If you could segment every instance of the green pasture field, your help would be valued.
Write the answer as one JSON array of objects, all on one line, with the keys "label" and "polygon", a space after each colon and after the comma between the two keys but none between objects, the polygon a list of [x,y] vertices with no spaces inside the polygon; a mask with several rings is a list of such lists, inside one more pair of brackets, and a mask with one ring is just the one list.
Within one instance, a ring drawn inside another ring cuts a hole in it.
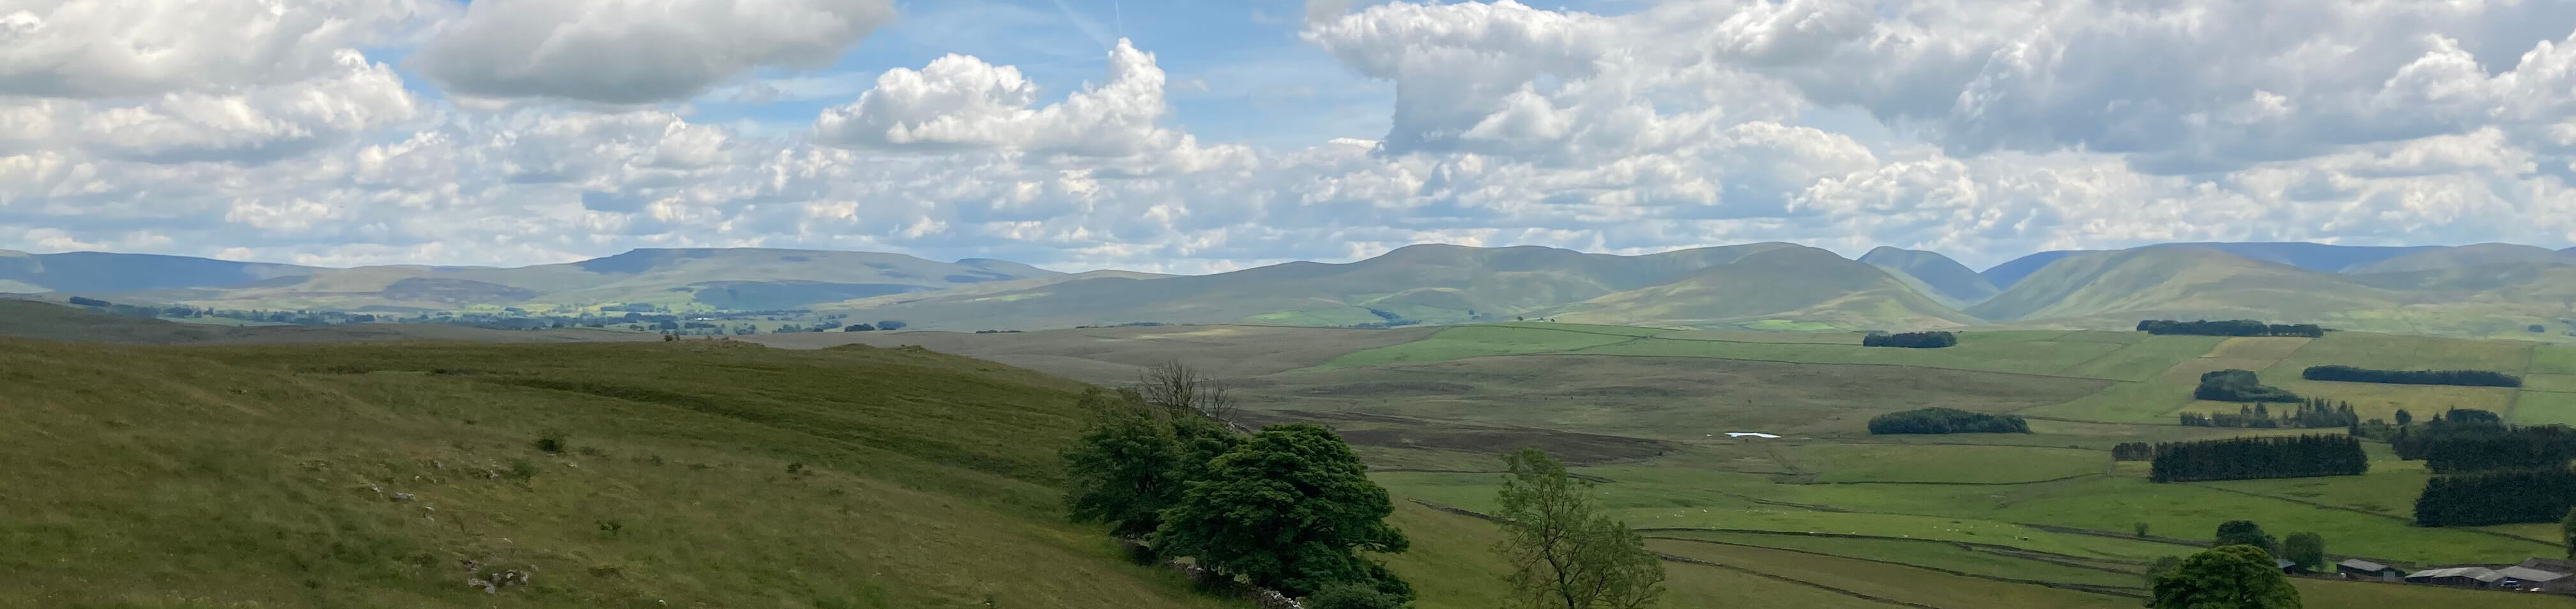
[{"label": "green pasture field", "polygon": [[2051,375],[2071,364],[2099,357],[2124,347],[2118,344],[1991,338],[1972,341],[1968,338],[1984,333],[1963,334],[1961,345],[1937,349],[1919,349],[1846,345],[1765,343],[1683,340],[1654,337],[1578,350],[1583,354],[1677,357],[1697,357],[1785,362],[1893,365]]},{"label": "green pasture field", "polygon": [[1899,598],[1936,607],[1964,609],[2008,608],[2095,609],[2135,609],[2141,600],[1961,576],[1921,568],[1763,548],[1663,539],[1648,541],[1649,549],[1690,558],[1739,566],[1804,582],[1835,587],[1884,598]]},{"label": "green pasture field", "polygon": [[[1501,530],[1490,522],[1420,507],[1399,494],[1393,522],[1407,534],[1412,546],[1406,553],[1379,557],[1416,589],[1418,609],[1490,609],[1506,605],[1507,588],[1501,584],[1512,567],[1492,550],[1501,539]],[[1816,588],[1715,567],[1666,561],[1666,607],[1720,607],[1751,609],[1890,609],[1889,605]]]},{"label": "green pasture field", "polygon": [[2096,392],[2071,401],[2034,407],[2014,412],[2027,417],[2041,417],[2087,421],[2171,424],[2176,420],[2171,413],[2191,400],[2192,385],[2159,381],[2142,382],[2116,382]]},{"label": "green pasture field", "polygon": [[2543,374],[2536,373],[2523,375],[2524,382],[2523,389],[2529,391],[2572,392],[2576,392],[2576,374]]},{"label": "green pasture field", "polygon": [[1858,345],[1864,335],[1856,333],[1810,332],[1783,332],[1773,331],[1696,329],[1675,331],[1652,335],[1675,340],[1709,340],[1735,342],[1833,344]]},{"label": "green pasture field", "polygon": [[1335,358],[1317,367],[1323,369],[1378,365],[1430,363],[1494,355],[1563,352],[1632,340],[1648,329],[1572,324],[1544,324],[1525,323],[1504,325],[1475,325],[1447,328],[1418,341],[1358,351]]},{"label": "green pasture field", "polygon": [[[2333,552],[2413,563],[2506,561],[2564,551],[2551,544],[2492,536],[2472,531],[2414,527],[2409,516],[2361,509],[2372,504],[2407,511],[2420,484],[2420,473],[2319,479],[2327,488],[2264,488],[2266,484],[2297,484],[2303,481],[2232,482],[2248,489],[2223,489],[2184,484],[2155,484],[2136,477],[2096,475],[2030,484],[1781,484],[1770,475],[1733,473],[1689,467],[1687,460],[1580,468],[1580,472],[1616,481],[1599,487],[1603,497],[1636,527],[1711,528],[1798,531],[1993,543],[2069,555],[2133,559],[2160,551],[2135,547],[2164,545],[2124,539],[2036,531],[2020,524],[2064,526],[2125,536],[2136,523],[2146,522],[2155,536],[2205,539],[2221,521],[2251,519],[2280,534],[2315,531],[2326,537]],[[1425,499],[1475,509],[1491,499],[1492,475],[1386,474],[1385,483]],[[1802,471],[1822,476],[1829,472],[1803,467]],[[2318,492],[2314,499],[2290,493]]]},{"label": "green pasture field", "polygon": [[2518,394],[2508,415],[2514,423],[2527,425],[2563,424],[2576,425],[2576,392],[2547,392],[2525,389]]},{"label": "green pasture field", "polygon": [[[1649,532],[1649,537],[1710,541],[1825,554],[1951,570],[1978,575],[2018,579],[2142,589],[2142,565],[2080,557],[2052,555],[1942,541],[1903,539],[1827,537],[1777,533],[1684,530]],[[2188,550],[2175,545],[2177,553]]]},{"label": "green pasture field", "polygon": [[1737,324],[1741,327],[1752,330],[1765,331],[1828,332],[1845,329],[1835,324],[1821,322],[1778,319],[1766,319]]},{"label": "green pasture field", "polygon": [[2539,374],[2576,375],[2576,346],[2564,345],[2540,345],[2534,347],[2528,372]]},{"label": "green pasture field", "polygon": [[[2141,333],[2107,333],[2089,332],[2080,334],[2122,334],[2138,337],[2138,341],[2111,353],[2061,369],[2061,374],[2128,381],[2150,381],[2180,362],[2206,354],[2222,342],[2223,337],[2193,336],[2154,336]],[[2061,339],[2057,342],[2079,342]]]},{"label": "green pasture field", "polygon": [[2351,332],[2329,332],[2284,358],[2272,368],[2262,371],[2267,379],[2279,374],[2284,379],[2295,379],[2307,366],[2340,365],[2379,369],[2416,370],[2473,369],[2520,374],[2532,367],[2534,347],[2531,343]]},{"label": "green pasture field", "polygon": [[[1784,449],[1800,468],[1821,472],[1815,482],[1941,482],[1986,483],[2027,482],[2101,473],[2111,460],[2107,452],[2058,448],[1975,445],[1841,444],[1810,444]],[[2007,435],[2012,434],[1957,434],[1962,436]]]}]

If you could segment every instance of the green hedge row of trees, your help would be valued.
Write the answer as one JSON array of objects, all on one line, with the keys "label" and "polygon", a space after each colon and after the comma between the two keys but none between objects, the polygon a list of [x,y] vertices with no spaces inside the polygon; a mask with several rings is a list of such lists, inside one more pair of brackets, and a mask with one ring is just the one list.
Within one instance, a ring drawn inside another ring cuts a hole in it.
[{"label": "green hedge row of trees", "polygon": [[2337,365],[2307,367],[2301,375],[2308,380],[2401,384],[2504,387],[2521,387],[2523,382],[2520,377],[2487,370],[2393,370],[2371,369]]},{"label": "green hedge row of trees", "polygon": [[2315,324],[2268,324],[2259,320],[2187,321],[2165,320],[2142,320],[2136,327],[2137,331],[2160,335],[2264,336],[2322,337],[2325,329]]},{"label": "green hedge row of trees", "polygon": [[1940,407],[1932,407],[1884,414],[1872,418],[1867,424],[1871,434],[1938,434],[1961,433],[2030,433],[2026,421],[2016,415],[1983,413]]},{"label": "green hedge row of trees", "polygon": [[2368,462],[2358,439],[2350,436],[2306,435],[2293,437],[2255,437],[2158,444],[2151,460],[2151,480],[2155,482],[2178,482],[2244,479],[2305,477],[2361,474],[2367,472]]},{"label": "green hedge row of trees", "polygon": [[2415,505],[2416,523],[2426,526],[2472,526],[2513,523],[2557,522],[2570,513],[2569,507],[2576,504],[2576,474],[2563,466],[2546,469],[2490,472],[2477,474],[2437,476],[2428,481]]},{"label": "green hedge row of trees", "polygon": [[1942,348],[1958,345],[1958,340],[1953,333],[1944,331],[1930,331],[1928,332],[1912,332],[1892,334],[1872,333],[1864,337],[1862,345],[1872,347],[1931,348]]},{"label": "green hedge row of trees", "polygon": [[2194,393],[2195,399],[2214,401],[2253,402],[2300,402],[2303,398],[2294,393],[2279,388],[2261,384],[2258,376],[2253,370],[2229,369],[2207,372],[2202,375]]}]

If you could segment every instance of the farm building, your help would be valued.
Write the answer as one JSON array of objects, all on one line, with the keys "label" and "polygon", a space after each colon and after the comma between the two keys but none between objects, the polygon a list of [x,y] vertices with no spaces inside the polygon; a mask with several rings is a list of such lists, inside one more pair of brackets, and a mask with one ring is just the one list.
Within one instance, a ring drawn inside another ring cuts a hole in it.
[{"label": "farm building", "polygon": [[2379,563],[2358,559],[2348,559],[2336,564],[2336,572],[2346,579],[2353,579],[2387,581],[2397,581],[2405,575],[2403,571]]},{"label": "farm building", "polygon": [[2487,567],[2464,566],[2429,569],[2407,575],[2404,580],[2409,583],[2430,584],[2463,587],[2492,588],[2507,577]]},{"label": "farm building", "polygon": [[2276,559],[2276,567],[2286,574],[2298,575],[2302,575],[2310,573],[2309,569],[2293,560],[2285,559]]},{"label": "farm building", "polygon": [[2496,582],[2496,587],[2509,589],[2538,591],[2563,589],[2570,574],[2562,572],[2552,571],[2516,565],[2500,568],[2495,571],[2504,578]]},{"label": "farm building", "polygon": [[2551,572],[2571,574],[2576,574],[2576,561],[2534,557],[2521,562],[2517,566]]}]

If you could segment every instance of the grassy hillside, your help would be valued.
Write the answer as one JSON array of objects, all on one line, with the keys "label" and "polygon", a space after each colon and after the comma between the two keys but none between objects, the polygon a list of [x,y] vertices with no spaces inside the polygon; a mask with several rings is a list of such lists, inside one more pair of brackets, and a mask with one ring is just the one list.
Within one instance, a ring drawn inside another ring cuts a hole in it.
[{"label": "grassy hillside", "polygon": [[[63,607],[902,607],[1221,607],[1159,571],[1124,564],[1103,535],[1060,522],[1055,452],[1080,425],[1071,383],[995,364],[925,352],[861,347],[794,352],[732,342],[548,345],[396,345],[213,347],[113,347],[0,340],[0,436],[8,468],[0,497],[0,572],[0,605]],[[490,595],[466,585],[469,564],[533,573],[531,584]],[[569,449],[553,454],[531,445],[550,430],[562,430]]]},{"label": "grassy hillside", "polygon": [[1945,303],[1955,307],[1981,301],[2000,291],[1993,283],[1947,256],[1934,252],[1881,246],[1864,254],[1857,261],[1881,268],[1898,277],[1920,285],[1927,295],[1948,299]]},{"label": "grassy hillside", "polygon": [[543,310],[627,303],[650,303],[680,310],[703,309],[756,310],[796,308],[851,299],[1059,275],[1022,264],[985,260],[942,263],[899,254],[746,248],[722,249],[640,249],[617,255],[571,263],[510,268],[405,266],[313,269],[235,288],[145,291],[131,295],[136,300],[236,309],[398,309],[445,310],[479,306],[507,306]]},{"label": "grassy hillside", "polygon": [[[929,350],[834,344],[924,344],[1119,382],[1138,364],[1178,357],[1229,377],[1252,422],[1326,422],[1355,444],[1399,501],[1394,521],[1414,539],[1412,552],[1385,558],[1421,592],[1424,609],[1495,607],[1503,571],[1492,523],[1415,503],[1492,510],[1495,452],[1544,446],[1596,482],[1607,509],[1648,534],[1670,570],[1673,606],[1990,609],[2137,606],[2137,572],[2153,558],[2189,553],[2221,521],[2253,518],[2275,534],[2320,532],[2332,553],[2417,565],[2508,562],[2559,552],[2548,526],[2413,527],[2407,510],[2426,473],[2375,446],[2369,475],[2193,484],[2151,484],[2140,464],[2109,461],[2111,445],[2303,431],[2191,428],[2108,418],[2142,395],[2160,419],[2189,388],[2163,383],[2214,365],[2266,371],[2320,361],[2379,366],[2489,367],[2576,378],[2576,349],[2341,332],[2323,339],[2150,336],[2133,332],[1967,332],[1956,348],[1861,348],[1854,333],[1775,333],[1522,323],[1383,331],[1237,326],[1102,328],[1006,334],[826,333],[759,337],[796,350],[735,341],[514,345],[460,343],[122,346],[0,340],[0,458],[33,466],[0,469],[0,573],[0,607],[1245,607],[1196,594],[1170,573],[1126,564],[1099,531],[1062,522],[1055,455],[1081,424],[1070,380]],[[2563,597],[2299,579],[2311,606],[2368,609],[2453,605],[2508,608],[2569,606]],[[2020,434],[1866,435],[1868,416],[1929,405],[2026,414],[2083,403]],[[534,579],[493,596],[464,584],[478,570],[521,569]],[[2508,416],[2542,417],[2525,391]],[[1775,431],[1779,440],[1725,438],[1727,431]],[[565,440],[561,453],[535,447],[547,435]]]},{"label": "grassy hillside", "polygon": [[855,317],[902,319],[926,329],[1029,329],[1147,321],[1169,323],[1252,323],[1311,326],[1351,325],[1403,320],[1427,324],[1503,319],[1618,292],[1673,282],[1701,269],[1726,264],[1755,253],[1798,246],[1768,243],[1676,251],[1642,256],[1618,256],[1540,247],[1479,248],[1449,245],[1411,245],[1377,257],[1345,264],[1297,262],[1219,274],[1155,279],[1097,278],[994,294],[973,294],[882,304],[854,310]]},{"label": "grassy hillside", "polygon": [[2576,264],[2575,259],[2544,248],[2500,243],[2486,243],[2466,246],[2443,248],[2430,248],[2347,269],[2345,272],[2360,274],[2399,273],[2446,269],[2474,268],[2496,265],[2521,264]]},{"label": "grassy hillside", "polygon": [[2054,262],[1987,301],[1969,308],[1969,313],[1988,319],[2042,319],[2116,315],[2132,320],[2159,317],[2198,318],[2305,318],[2315,312],[2389,308],[2407,299],[2404,293],[2360,285],[2333,275],[2204,249],[2174,246],[2076,254]]},{"label": "grassy hillside", "polygon": [[236,262],[177,256],[91,252],[36,254],[0,249],[0,292],[34,293],[50,291],[96,293],[195,287],[222,287],[248,284],[271,278],[309,273],[324,269],[292,265]]},{"label": "grassy hillside", "polygon": [[1717,327],[1775,319],[1827,324],[1836,329],[1915,329],[1952,327],[1978,321],[1923,294],[1879,268],[1848,260],[1823,250],[1795,246],[1754,253],[1729,263],[1703,269],[1670,283],[1610,294],[1540,312],[1544,317],[1571,322],[1666,326]]},{"label": "grassy hillside", "polygon": [[157,344],[205,343],[310,343],[430,340],[491,342],[610,342],[660,340],[655,334],[572,328],[529,331],[506,331],[437,324],[364,324],[329,326],[232,326],[189,323],[103,314],[81,308],[38,301],[0,299],[0,336],[43,340]]}]

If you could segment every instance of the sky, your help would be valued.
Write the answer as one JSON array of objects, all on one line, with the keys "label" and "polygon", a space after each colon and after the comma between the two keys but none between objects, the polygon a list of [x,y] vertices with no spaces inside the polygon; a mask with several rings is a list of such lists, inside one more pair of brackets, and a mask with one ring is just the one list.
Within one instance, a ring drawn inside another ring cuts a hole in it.
[{"label": "sky", "polygon": [[1604,0],[1560,3],[1267,0],[0,0],[0,249],[158,253],[329,266],[388,264],[520,265],[565,262],[647,247],[770,247],[899,252],[936,259],[1001,258],[1067,271],[1107,268],[1202,274],[1294,260],[1351,261],[1414,243],[1551,246],[1620,255],[1763,241],[1799,242],[1853,256],[1880,245],[1939,251],[1979,268],[2040,250],[2113,248],[2176,241],[2309,241],[2358,245],[2576,244],[2576,3],[2562,0]]}]

